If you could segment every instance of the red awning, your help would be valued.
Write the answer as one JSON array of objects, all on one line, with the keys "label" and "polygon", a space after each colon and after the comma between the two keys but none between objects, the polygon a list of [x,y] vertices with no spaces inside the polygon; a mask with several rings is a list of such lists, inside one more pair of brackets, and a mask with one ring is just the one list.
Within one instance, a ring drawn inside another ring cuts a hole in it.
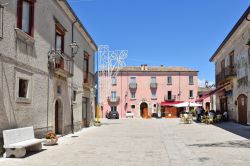
[{"label": "red awning", "polygon": [[161,102],[161,106],[173,106],[175,104],[183,103],[183,101],[173,101],[171,102]]},{"label": "red awning", "polygon": [[224,87],[230,84],[231,83],[228,83],[224,85],[215,89],[216,90],[211,91],[208,93],[204,95],[195,101],[196,102],[201,102],[208,97],[223,89]]}]

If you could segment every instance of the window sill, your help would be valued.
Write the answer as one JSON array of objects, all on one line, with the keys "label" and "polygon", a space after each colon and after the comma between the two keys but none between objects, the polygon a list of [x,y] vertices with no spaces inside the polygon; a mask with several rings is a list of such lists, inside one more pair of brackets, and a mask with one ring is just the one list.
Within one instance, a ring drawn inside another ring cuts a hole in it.
[{"label": "window sill", "polygon": [[189,99],[194,99],[194,97],[189,97]]},{"label": "window sill", "polygon": [[20,97],[16,98],[16,103],[20,103],[31,104],[31,99],[29,98],[25,98]]},{"label": "window sill", "polygon": [[194,85],[194,83],[192,84],[189,83],[189,85]]},{"label": "window sill", "polygon": [[77,101],[73,101],[73,104],[76,105],[77,103]]},{"label": "window sill", "polygon": [[22,30],[18,28],[15,28],[16,33],[17,37],[18,38],[23,41],[30,45],[34,45],[35,41],[35,39],[31,36],[26,33]]},{"label": "window sill", "polygon": [[132,98],[129,100],[136,100],[136,98]]},{"label": "window sill", "polygon": [[151,100],[157,100],[157,97],[152,97]]},{"label": "window sill", "polygon": [[167,85],[172,85],[172,83],[167,83]]}]

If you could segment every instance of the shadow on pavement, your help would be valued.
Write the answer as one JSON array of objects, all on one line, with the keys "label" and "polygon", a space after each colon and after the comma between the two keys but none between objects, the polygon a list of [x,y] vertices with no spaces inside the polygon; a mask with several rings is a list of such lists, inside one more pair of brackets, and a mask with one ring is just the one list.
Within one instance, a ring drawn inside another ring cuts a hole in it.
[{"label": "shadow on pavement", "polygon": [[22,158],[9,157],[12,159],[18,160],[19,159],[29,158],[30,157],[37,154],[42,153],[42,152],[47,150],[48,149],[43,149],[37,152],[35,152],[27,151],[26,155]]},{"label": "shadow on pavement", "polygon": [[248,140],[236,140],[234,141],[221,142],[215,143],[199,144],[192,144],[187,146],[205,147],[224,147],[239,148],[250,148],[250,141]]},{"label": "shadow on pavement", "polygon": [[215,126],[230,132],[245,138],[248,139],[250,139],[250,128],[249,126],[245,126],[237,123],[231,122],[221,122],[223,123],[214,124]]}]

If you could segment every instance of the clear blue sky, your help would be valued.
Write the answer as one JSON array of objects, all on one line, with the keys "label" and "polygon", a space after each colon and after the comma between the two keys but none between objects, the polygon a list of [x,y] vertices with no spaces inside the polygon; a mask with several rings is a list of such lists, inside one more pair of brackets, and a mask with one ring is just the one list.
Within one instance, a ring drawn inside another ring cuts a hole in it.
[{"label": "clear blue sky", "polygon": [[129,56],[126,62],[127,65],[138,65],[142,64],[172,66],[183,66],[195,69],[199,71],[199,79],[205,79],[210,81],[214,81],[214,63],[209,62],[209,59],[250,4],[250,0],[68,0],[74,10],[97,44],[98,45],[107,44],[113,49],[125,49],[129,51]]}]

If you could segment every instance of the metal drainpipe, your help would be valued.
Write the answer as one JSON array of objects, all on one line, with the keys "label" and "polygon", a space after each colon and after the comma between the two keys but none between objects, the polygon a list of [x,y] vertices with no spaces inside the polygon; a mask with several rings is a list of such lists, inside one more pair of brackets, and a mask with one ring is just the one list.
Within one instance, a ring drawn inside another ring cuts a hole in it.
[{"label": "metal drainpipe", "polygon": [[48,124],[49,126],[48,122],[48,118],[49,114],[48,116],[49,112],[49,96],[50,82],[50,67],[49,60],[50,56],[48,52],[48,84],[47,88],[48,86],[47,91],[47,133],[48,131]]},{"label": "metal drainpipe", "polygon": [[[73,104],[73,85],[74,69],[74,55],[73,50],[74,52],[73,48],[71,48],[72,62],[72,71],[73,75],[71,81],[71,126],[72,134],[74,134],[74,119]],[[72,44],[74,41],[74,24],[78,22],[78,20],[75,20],[72,24]]]}]

